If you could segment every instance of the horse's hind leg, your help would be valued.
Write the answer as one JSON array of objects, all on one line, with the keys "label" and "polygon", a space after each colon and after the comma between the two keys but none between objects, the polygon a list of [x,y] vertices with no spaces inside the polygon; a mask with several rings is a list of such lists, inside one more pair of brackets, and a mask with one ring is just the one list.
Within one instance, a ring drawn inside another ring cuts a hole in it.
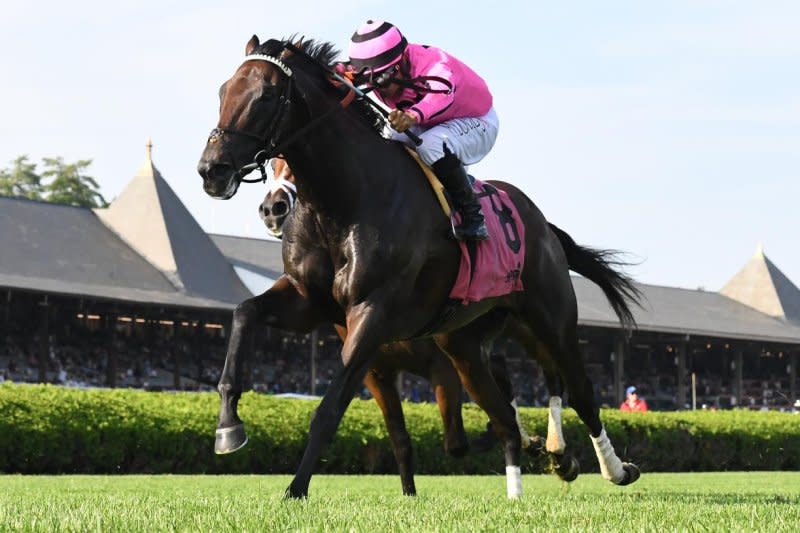
[{"label": "horse's hind leg", "polygon": [[457,372],[448,358],[433,341],[426,341],[431,343],[432,356],[427,377],[433,387],[443,424],[444,432],[444,449],[450,455],[456,457],[463,457],[469,449],[469,444],[463,423],[462,414],[462,387]]},{"label": "horse's hind leg", "polygon": [[436,336],[435,341],[450,357],[464,385],[472,398],[489,416],[495,430],[505,441],[505,453],[507,480],[507,493],[509,498],[519,498],[522,494],[520,463],[520,452],[521,446],[519,429],[513,407],[504,397],[488,370],[482,358],[481,349],[481,328],[476,321],[467,328]]},{"label": "horse's hind leg", "polygon": [[570,403],[584,423],[589,427],[592,441],[599,463],[603,478],[619,485],[627,485],[636,481],[640,475],[638,467],[631,463],[623,463],[616,454],[599,417],[599,409],[595,400],[592,384],[585,372],[578,347],[576,336],[574,342],[570,341],[565,356],[559,360],[559,366],[569,392]]},{"label": "horse's hind leg", "polygon": [[548,426],[545,449],[549,456],[554,472],[563,480],[569,482],[574,481],[580,473],[580,466],[574,456],[566,451],[566,444],[562,429],[562,408],[563,384],[560,377],[554,368],[550,367],[544,370],[549,395],[548,416]]},{"label": "horse's hind leg", "polygon": [[247,442],[244,425],[237,413],[238,402],[243,391],[243,368],[247,357],[252,351],[255,328],[269,325],[295,331],[309,331],[320,321],[311,304],[282,276],[269,290],[238,305],[233,313],[232,328],[224,366],[218,386],[221,402],[215,442],[215,453],[220,454],[232,453],[242,448]]},{"label": "horse's hind leg", "polygon": [[580,472],[579,463],[572,455],[566,453],[566,443],[563,435],[561,409],[562,411],[563,383],[559,375],[551,353],[547,346],[536,338],[530,329],[517,322],[510,322],[506,332],[521,343],[529,356],[534,357],[543,370],[548,391],[549,399],[547,436],[545,442],[541,443],[539,436],[534,439],[535,444],[527,450],[533,454],[544,451],[549,457],[553,470],[562,480],[570,482],[575,480]]},{"label": "horse's hind leg", "polygon": [[[569,395],[570,403],[589,430],[603,477],[617,485],[627,485],[637,480],[640,474],[638,468],[633,463],[623,463],[616,454],[599,418],[599,409],[595,400],[592,384],[586,373],[578,346],[577,325],[574,319],[560,321],[560,327],[552,326],[555,317],[553,311],[559,309],[558,304],[547,308],[539,307],[537,311],[529,315],[530,321],[526,324],[531,328],[538,327],[537,337],[541,339],[543,347],[548,349],[554,367],[563,380]],[[551,404],[551,416],[556,420],[560,419],[560,400]]]},{"label": "horse's hind leg", "polygon": [[401,402],[394,381],[397,372],[384,372],[380,369],[372,368],[366,375],[364,381],[382,412],[389,435],[401,479],[403,495],[415,495],[416,491],[413,473],[413,457],[411,440],[406,428]]}]

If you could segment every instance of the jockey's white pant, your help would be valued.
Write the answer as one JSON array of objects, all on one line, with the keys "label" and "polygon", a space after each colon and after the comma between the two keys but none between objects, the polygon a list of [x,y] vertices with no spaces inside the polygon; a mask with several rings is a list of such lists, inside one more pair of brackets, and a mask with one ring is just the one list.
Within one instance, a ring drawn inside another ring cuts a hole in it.
[{"label": "jockey's white pant", "polygon": [[459,118],[443,122],[428,128],[417,126],[412,127],[411,131],[417,134],[423,141],[420,146],[415,146],[405,134],[396,132],[387,125],[384,132],[384,136],[389,139],[402,142],[415,149],[423,162],[430,165],[442,158],[444,154],[444,144],[457,156],[461,163],[467,166],[477,163],[486,156],[493,146],[498,135],[499,121],[495,111],[492,107],[488,113],[481,117]]}]

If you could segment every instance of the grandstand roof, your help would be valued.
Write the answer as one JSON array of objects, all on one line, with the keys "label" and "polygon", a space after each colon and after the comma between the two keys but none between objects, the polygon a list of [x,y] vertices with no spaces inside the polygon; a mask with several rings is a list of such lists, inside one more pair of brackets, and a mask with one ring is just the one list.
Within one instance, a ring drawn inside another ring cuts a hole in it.
[{"label": "grandstand roof", "polygon": [[260,294],[269,289],[282,273],[283,269],[281,254],[281,243],[277,241],[224,235],[210,235],[213,241],[233,267],[238,276],[253,294]]},{"label": "grandstand roof", "polygon": [[[779,318],[770,316],[717,292],[637,284],[644,296],[642,308],[634,308],[634,314],[640,330],[656,332],[696,335],[722,338],[800,344],[800,326]],[[579,305],[579,323],[586,326],[618,327],[618,321],[601,290],[589,280],[579,277],[572,277]]]},{"label": "grandstand roof", "polygon": [[151,154],[152,144],[148,141],[146,159],[134,177],[123,191],[107,208],[94,210],[101,221],[113,231],[134,250],[164,274],[179,292],[225,302],[240,302],[251,295],[224,256],[192,216],[152,163]]},{"label": "grandstand roof", "polygon": [[[0,197],[0,287],[145,303],[198,308],[227,309],[265,288],[282,273],[281,243],[271,240],[205,234],[153,164],[148,142],[147,158],[130,183],[108,208],[94,210],[21,199]],[[800,291],[760,250],[719,293],[640,284],[645,299],[643,308],[633,310],[640,330],[794,344],[800,344],[800,321]],[[600,288],[583,278],[573,277],[579,308],[580,325],[613,328],[620,327]]]},{"label": "grandstand roof", "polygon": [[283,262],[280,241],[226,235],[216,234],[210,234],[211,239],[231,264],[256,272],[264,276],[276,279],[283,273]]},{"label": "grandstand roof", "polygon": [[734,277],[720,290],[722,294],[771,316],[786,319],[800,323],[800,291],[769,259],[764,253],[763,247],[759,246],[754,255]]},{"label": "grandstand roof", "polygon": [[223,302],[176,290],[164,274],[128,246],[122,239],[101,223],[90,209],[66,206],[23,199],[0,197],[0,287],[23,289],[53,293],[179,306],[207,308],[230,308],[233,302]]}]

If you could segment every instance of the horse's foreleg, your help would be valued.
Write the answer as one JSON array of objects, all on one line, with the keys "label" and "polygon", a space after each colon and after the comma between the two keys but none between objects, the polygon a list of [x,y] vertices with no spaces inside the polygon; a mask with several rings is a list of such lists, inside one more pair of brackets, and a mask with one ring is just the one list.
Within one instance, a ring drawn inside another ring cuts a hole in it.
[{"label": "horse's foreleg", "polygon": [[351,308],[347,315],[347,336],[342,349],[342,358],[344,366],[334,377],[311,421],[309,439],[301,462],[291,483],[286,492],[286,497],[301,498],[307,496],[309,483],[314,469],[322,453],[334,436],[343,415],[365,375],[374,356],[385,339],[378,328],[383,314],[373,302],[367,301]]},{"label": "horse's foreleg", "polygon": [[243,302],[234,310],[230,337],[224,366],[218,386],[221,402],[215,442],[215,453],[220,454],[232,453],[240,449],[248,442],[243,424],[237,413],[238,402],[243,391],[243,369],[247,357],[252,350],[255,328],[268,325],[295,331],[310,331],[320,320],[310,304],[285,277],[281,277],[271,288],[264,293]]},{"label": "horse's foreleg", "polygon": [[521,439],[514,408],[506,399],[492,377],[481,356],[480,336],[472,332],[479,330],[473,323],[468,330],[464,329],[435,337],[436,342],[450,357],[464,385],[472,398],[489,416],[496,433],[504,439],[507,481],[507,493],[509,498],[519,498],[522,494],[520,462]]},{"label": "horse's foreleg", "polygon": [[394,383],[395,373],[377,373],[374,369],[367,373],[364,381],[382,412],[389,435],[401,479],[403,495],[417,495],[414,481],[413,458],[411,439],[406,428],[400,397]]}]

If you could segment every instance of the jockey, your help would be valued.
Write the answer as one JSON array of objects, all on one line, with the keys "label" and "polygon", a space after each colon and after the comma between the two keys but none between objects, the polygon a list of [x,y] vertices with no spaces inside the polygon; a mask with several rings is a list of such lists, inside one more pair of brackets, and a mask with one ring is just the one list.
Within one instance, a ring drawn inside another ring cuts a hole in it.
[{"label": "jockey", "polygon": [[352,35],[349,50],[350,65],[362,79],[366,78],[377,89],[376,93],[381,101],[393,109],[388,116],[391,127],[390,138],[409,143],[403,132],[410,130],[418,135],[423,141],[416,149],[422,161],[431,166],[453,200],[456,208],[462,215],[462,223],[454,229],[456,238],[462,240],[482,240],[488,237],[484,217],[464,166],[478,163],[493,148],[498,132],[498,119],[493,107],[493,99],[485,81],[462,62],[440,49],[425,45],[409,44],[395,25],[381,21],[368,21]]}]

